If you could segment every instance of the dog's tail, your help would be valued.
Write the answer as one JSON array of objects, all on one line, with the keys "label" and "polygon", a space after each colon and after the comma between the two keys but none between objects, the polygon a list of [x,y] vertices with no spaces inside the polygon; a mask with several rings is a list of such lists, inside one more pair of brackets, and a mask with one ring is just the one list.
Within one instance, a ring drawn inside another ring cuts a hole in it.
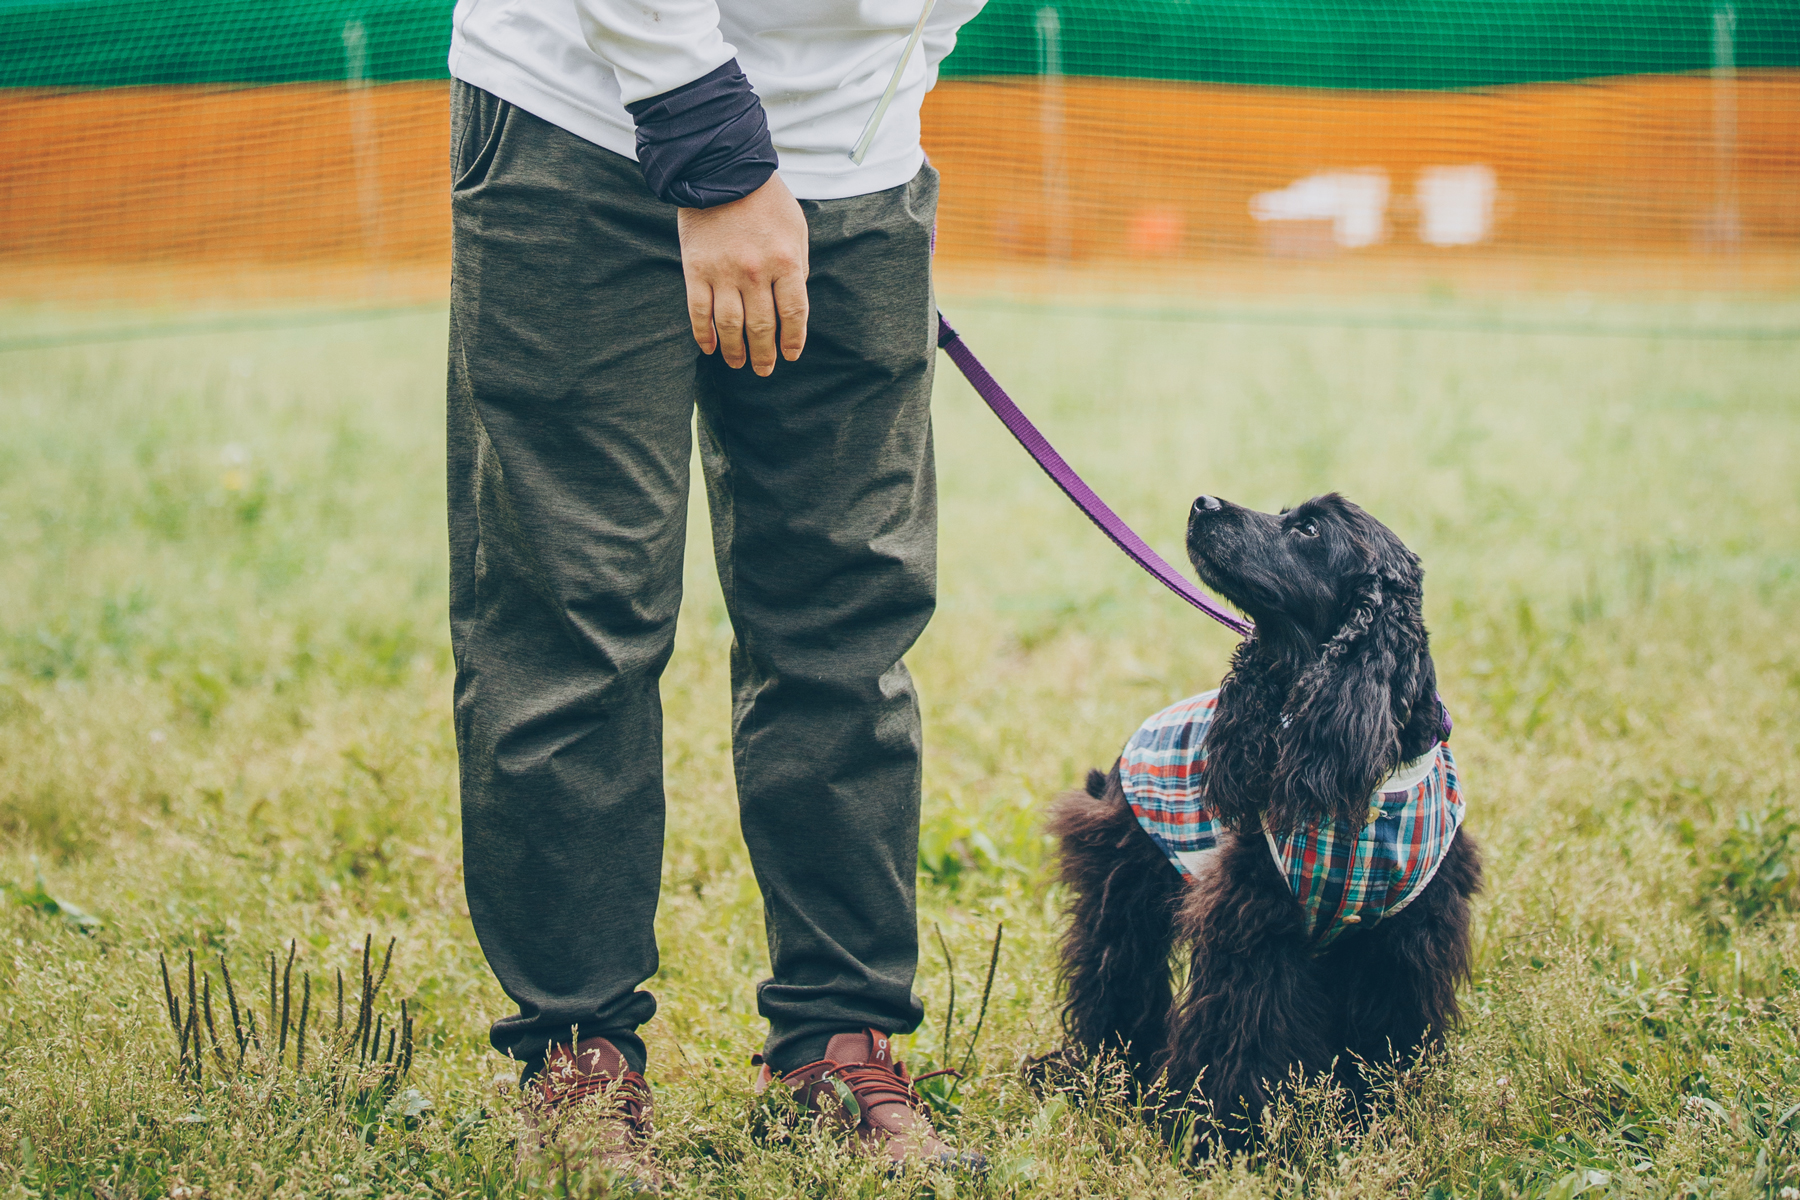
[{"label": "dog's tail", "polygon": [[1123,1052],[1142,1081],[1149,1083],[1153,1058],[1163,1050],[1165,1020],[1172,997],[1168,961],[1173,942],[1175,907],[1183,888],[1181,876],[1137,822],[1114,768],[1111,776],[1091,770],[1082,789],[1065,792],[1050,808],[1049,832],[1060,841],[1059,874],[1070,893],[1061,948],[1065,1001],[1062,1015],[1067,1048],[1083,1059],[1102,1051]]}]

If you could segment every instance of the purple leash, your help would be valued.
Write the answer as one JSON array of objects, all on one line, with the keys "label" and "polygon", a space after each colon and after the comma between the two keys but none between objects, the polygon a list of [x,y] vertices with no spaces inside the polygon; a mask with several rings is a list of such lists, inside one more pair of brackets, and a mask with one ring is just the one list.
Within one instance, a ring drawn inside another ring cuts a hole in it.
[{"label": "purple leash", "polygon": [[[976,357],[940,312],[937,342],[1011,434],[1080,511],[1138,565],[1197,610],[1242,636],[1249,636],[1254,626],[1213,601],[1172,567],[1134,531],[1093,491],[1035,426]],[[1440,698],[1440,740],[1448,740],[1453,722]]]},{"label": "purple leash", "polygon": [[938,316],[938,343],[1012,435],[1075,505],[1132,560],[1197,610],[1240,635],[1248,635],[1254,626],[1210,599],[1170,565],[1132,530],[1076,473],[983,366],[940,312]]}]

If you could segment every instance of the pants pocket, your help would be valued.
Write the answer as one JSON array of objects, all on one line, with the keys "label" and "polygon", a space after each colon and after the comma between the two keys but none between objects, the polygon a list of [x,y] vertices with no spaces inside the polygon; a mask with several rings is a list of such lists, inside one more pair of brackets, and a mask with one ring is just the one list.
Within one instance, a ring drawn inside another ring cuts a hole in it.
[{"label": "pants pocket", "polygon": [[479,185],[485,178],[497,152],[500,139],[513,107],[510,103],[460,80],[452,80],[452,148],[451,163],[453,192],[464,191]]}]

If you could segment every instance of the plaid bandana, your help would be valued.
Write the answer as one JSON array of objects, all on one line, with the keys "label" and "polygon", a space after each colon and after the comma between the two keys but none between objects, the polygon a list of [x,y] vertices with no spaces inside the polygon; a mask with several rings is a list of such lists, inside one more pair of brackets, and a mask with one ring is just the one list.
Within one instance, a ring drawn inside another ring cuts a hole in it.
[{"label": "plaid bandana", "polygon": [[[1315,951],[1320,953],[1350,928],[1374,923],[1405,908],[1428,885],[1461,824],[1465,807],[1449,746],[1443,743],[1390,775],[1371,798],[1370,822],[1358,831],[1333,818],[1284,834],[1265,834],[1272,856],[1305,912]],[[1210,866],[1222,830],[1213,813],[1204,806],[1199,783],[1207,761],[1203,738],[1216,711],[1218,690],[1178,702],[1147,720],[1125,745],[1118,767],[1123,788],[1139,822],[1191,884]]]}]

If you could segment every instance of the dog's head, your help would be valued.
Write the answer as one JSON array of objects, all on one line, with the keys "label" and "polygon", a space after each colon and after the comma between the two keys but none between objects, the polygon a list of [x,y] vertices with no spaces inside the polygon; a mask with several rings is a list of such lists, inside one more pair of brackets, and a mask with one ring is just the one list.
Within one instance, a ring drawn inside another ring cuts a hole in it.
[{"label": "dog's head", "polygon": [[1374,788],[1395,767],[1426,752],[1440,735],[1435,675],[1422,616],[1422,569],[1418,559],[1393,532],[1355,504],[1332,492],[1276,515],[1247,509],[1210,495],[1197,498],[1190,513],[1187,551],[1199,577],[1254,620],[1255,632],[1236,653],[1208,739],[1207,798],[1227,822],[1242,829],[1254,822],[1278,831],[1331,815],[1361,826]]}]

